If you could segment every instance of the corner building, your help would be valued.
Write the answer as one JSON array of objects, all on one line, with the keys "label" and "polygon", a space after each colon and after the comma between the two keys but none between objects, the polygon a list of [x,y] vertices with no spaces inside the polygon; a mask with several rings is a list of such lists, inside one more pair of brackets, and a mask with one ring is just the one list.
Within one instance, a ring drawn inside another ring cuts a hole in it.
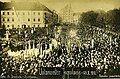
[{"label": "corner building", "polygon": [[73,18],[74,20],[73,16],[73,12],[74,13],[70,4],[67,5],[63,8],[61,10],[59,14],[60,20],[64,23],[73,23]]},{"label": "corner building", "polygon": [[39,3],[35,2],[25,2],[27,3],[23,2],[4,2],[4,7],[1,11],[1,27],[6,27],[6,29],[18,28],[33,27],[48,27],[50,23],[51,24],[53,22],[52,17],[53,13],[45,6]]}]

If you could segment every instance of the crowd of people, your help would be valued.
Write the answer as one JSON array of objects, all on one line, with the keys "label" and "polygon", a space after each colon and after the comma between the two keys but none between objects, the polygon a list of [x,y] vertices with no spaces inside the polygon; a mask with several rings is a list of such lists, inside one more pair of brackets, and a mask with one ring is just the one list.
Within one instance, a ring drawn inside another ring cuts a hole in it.
[{"label": "crowd of people", "polygon": [[[74,42],[71,46],[70,51],[67,45],[68,44],[62,44],[58,45],[58,46],[48,53],[41,54],[41,53],[36,56],[28,57],[25,58],[20,56],[16,57],[13,57],[9,56],[7,52],[4,52],[2,56],[1,68],[2,68],[1,76],[14,76],[23,75],[21,76],[28,75],[39,75],[39,68],[42,67],[72,67],[89,68],[96,68],[96,72],[99,74],[120,74],[120,38],[119,34],[114,34],[111,32],[96,28],[93,29],[95,30],[91,29],[85,31],[86,33],[86,35],[90,35],[87,33],[91,33],[93,37],[92,39],[94,40],[93,47],[92,47],[91,43],[87,44],[87,46],[83,44],[80,47],[78,44],[74,44]],[[88,37],[90,37],[89,36],[85,36]],[[87,37],[86,41],[88,39]]]}]

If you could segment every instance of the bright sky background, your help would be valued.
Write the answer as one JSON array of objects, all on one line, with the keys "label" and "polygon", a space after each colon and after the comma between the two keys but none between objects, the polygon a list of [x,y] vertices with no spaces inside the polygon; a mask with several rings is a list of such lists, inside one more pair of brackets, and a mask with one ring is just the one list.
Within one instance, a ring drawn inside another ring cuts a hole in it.
[{"label": "bright sky background", "polygon": [[[75,12],[81,12],[91,10],[95,10],[102,9],[106,11],[114,8],[120,8],[120,0],[11,0],[14,1],[26,1],[24,2],[32,1],[39,2],[43,4],[49,8],[50,9],[54,9],[58,12],[64,7],[68,4],[71,4],[72,8],[74,11]],[[1,1],[12,1],[10,0],[0,0]]]}]

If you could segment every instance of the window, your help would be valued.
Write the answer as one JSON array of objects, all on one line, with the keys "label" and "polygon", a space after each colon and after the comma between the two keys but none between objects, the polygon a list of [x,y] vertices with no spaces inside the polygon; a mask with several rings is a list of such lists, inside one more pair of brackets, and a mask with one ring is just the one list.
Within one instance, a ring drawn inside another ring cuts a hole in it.
[{"label": "window", "polygon": [[39,21],[40,21],[39,17],[38,20]]},{"label": "window", "polygon": [[9,25],[6,26],[9,27]]},{"label": "window", "polygon": [[14,15],[14,12],[12,12],[12,15]]},{"label": "window", "polygon": [[5,21],[5,18],[3,18],[3,21]]},{"label": "window", "polygon": [[35,26],[36,25],[32,26],[35,27]]},{"label": "window", "polygon": [[9,18],[6,20],[9,21]]},{"label": "window", "polygon": [[30,21],[29,17],[28,20],[29,21]]},{"label": "window", "polygon": [[6,13],[9,15],[9,12]]},{"label": "window", "polygon": [[18,14],[19,16],[19,11]]},{"label": "window", "polygon": [[3,24],[3,27],[5,27],[5,24]]},{"label": "window", "polygon": [[38,15],[40,15],[40,12],[38,12]]},{"label": "window", "polygon": [[5,12],[3,12],[3,15],[5,15]]},{"label": "window", "polygon": [[45,13],[44,13],[45,15],[47,14]]},{"label": "window", "polygon": [[35,19],[32,20],[35,21]]},{"label": "window", "polygon": [[14,18],[12,18],[12,21],[14,21]]},{"label": "window", "polygon": [[14,28],[14,25],[12,23],[12,28]]},{"label": "window", "polygon": [[33,14],[35,15],[35,11]]},{"label": "window", "polygon": [[23,14],[24,15],[25,15],[24,11]]}]

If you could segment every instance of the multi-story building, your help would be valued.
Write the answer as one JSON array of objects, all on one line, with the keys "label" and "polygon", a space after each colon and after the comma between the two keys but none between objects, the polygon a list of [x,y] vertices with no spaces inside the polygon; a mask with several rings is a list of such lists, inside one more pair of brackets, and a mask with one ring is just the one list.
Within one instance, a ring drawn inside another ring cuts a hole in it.
[{"label": "multi-story building", "polygon": [[26,2],[28,3],[22,2],[4,2],[4,8],[2,8],[1,13],[1,27],[6,27],[8,29],[16,28],[29,27],[45,27],[49,26],[52,22],[53,24],[53,12],[51,11],[45,6],[39,3],[35,2]]},{"label": "multi-story building", "polygon": [[79,20],[80,22],[80,17],[81,13],[79,12],[75,13],[73,15],[74,19],[73,17],[73,22],[74,24],[78,24]]},{"label": "multi-story building", "polygon": [[[2,34],[0,37],[4,37],[1,39],[9,44],[6,44],[10,49],[9,53],[10,52],[11,54],[11,51],[18,51],[20,54],[20,51],[24,51],[26,53],[27,50],[27,53],[33,52],[36,53],[41,52],[43,50],[47,50],[50,44],[47,42],[46,41],[44,37],[46,37],[46,35],[50,35],[50,33],[49,34],[46,32],[50,32],[48,30],[52,30],[48,28],[36,28],[37,27],[47,27],[52,26],[54,27],[58,20],[56,12],[54,11],[49,10],[47,7],[37,2],[0,2],[0,34]],[[6,35],[5,33],[4,35],[1,31],[4,27]],[[15,29],[17,28],[24,28],[26,29]],[[41,41],[42,38],[45,41]],[[1,46],[4,48],[5,48],[5,46]],[[36,27],[35,28],[31,28],[32,27]],[[31,27],[29,28],[26,27]],[[45,33],[42,33],[43,32]],[[39,41],[41,42],[38,42]]]},{"label": "multi-story building", "polygon": [[73,21],[73,13],[74,13],[72,9],[70,4],[61,9],[60,13],[59,14],[60,19],[61,17],[61,22],[66,23],[72,23]]},{"label": "multi-story building", "polygon": [[79,11],[78,13],[75,13],[72,9],[71,5],[69,3],[68,5],[61,9],[60,13],[59,14],[59,21],[63,23],[72,23],[77,24],[79,20],[80,16],[80,15]]}]

